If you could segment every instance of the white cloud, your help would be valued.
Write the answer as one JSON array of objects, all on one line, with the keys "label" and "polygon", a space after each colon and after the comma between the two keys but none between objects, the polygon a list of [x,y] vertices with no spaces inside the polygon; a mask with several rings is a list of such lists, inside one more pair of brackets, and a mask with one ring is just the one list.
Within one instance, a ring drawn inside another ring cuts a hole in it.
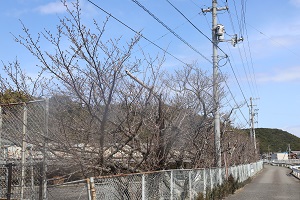
[{"label": "white cloud", "polygon": [[62,2],[58,1],[56,2],[51,2],[47,4],[37,7],[37,9],[36,10],[41,13],[44,14],[45,14],[62,13],[66,11],[66,9],[64,5],[63,6]]},{"label": "white cloud", "polygon": [[275,70],[273,73],[262,73],[257,75],[257,81],[260,82],[285,82],[300,81],[300,67],[293,67],[291,68],[283,68]]}]

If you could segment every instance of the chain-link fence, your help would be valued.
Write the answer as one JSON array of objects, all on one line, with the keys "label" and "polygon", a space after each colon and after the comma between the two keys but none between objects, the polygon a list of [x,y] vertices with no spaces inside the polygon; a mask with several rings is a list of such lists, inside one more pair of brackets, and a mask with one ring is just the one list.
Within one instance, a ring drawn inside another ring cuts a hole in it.
[{"label": "chain-link fence", "polygon": [[32,200],[35,199],[39,199],[39,196],[42,191],[40,190],[41,180],[42,177],[40,173],[42,164],[26,164],[24,167],[19,164],[15,163],[8,163],[8,164],[0,166],[0,199],[28,199]]},{"label": "chain-link fence", "polygon": [[224,168],[220,169],[216,168],[206,169],[180,170],[173,170],[135,174],[119,176],[96,178],[94,183],[96,192],[95,195],[97,200],[116,200],[120,199],[135,200],[143,199],[141,200],[152,199],[164,200],[173,199],[197,199],[198,195],[201,193],[205,194],[207,189],[212,189],[218,185],[221,185],[226,178],[231,174],[236,181],[242,182],[253,176],[263,168],[263,162],[258,162],[249,164],[232,167],[226,169]]},{"label": "chain-link fence", "polygon": [[47,133],[47,101],[44,100],[32,101],[33,102],[0,105],[0,176],[1,180],[0,185],[0,198],[15,199],[40,199],[44,196],[46,188],[45,186],[46,180],[46,167],[45,157],[43,153],[45,145],[45,136]]},{"label": "chain-link fence", "polygon": [[[54,184],[55,185],[48,184],[47,189],[47,196],[48,200],[87,200],[91,199],[90,183],[88,178],[83,180],[75,181],[66,183]],[[49,182],[54,181],[61,181],[58,179],[56,180],[49,180]]]},{"label": "chain-link fence", "polygon": [[[54,122],[51,116],[49,120],[49,104],[48,100],[40,100],[27,103],[0,105],[0,199],[47,199],[51,200],[70,199],[108,200],[123,199],[196,199],[199,193],[205,193],[207,189],[213,189],[216,185],[220,185],[230,175],[240,182],[244,181],[248,178],[252,176],[262,168],[262,162],[228,168],[214,169],[173,170],[135,174],[87,179],[65,183],[65,177],[55,173],[58,177],[47,180],[46,175],[47,169],[59,168],[57,161],[51,160],[51,155],[45,153],[47,149],[47,141],[49,134],[60,133],[57,129],[56,125],[51,125],[52,129],[49,132],[48,121]],[[57,156],[68,158],[69,153],[56,152]],[[64,165],[68,164],[67,161],[59,164]],[[51,145],[56,144],[52,142]]]}]

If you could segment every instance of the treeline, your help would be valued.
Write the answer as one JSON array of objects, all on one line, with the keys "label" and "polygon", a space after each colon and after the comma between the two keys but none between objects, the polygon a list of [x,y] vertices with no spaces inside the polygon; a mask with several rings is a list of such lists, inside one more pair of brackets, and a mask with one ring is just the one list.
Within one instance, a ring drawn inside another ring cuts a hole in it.
[{"label": "treeline", "polygon": [[280,130],[281,129],[261,128],[257,128],[256,131],[256,136],[259,142],[260,148],[260,153],[277,152],[288,152],[288,145],[290,145],[291,150],[294,150],[299,151],[300,149],[300,138],[286,131]]}]

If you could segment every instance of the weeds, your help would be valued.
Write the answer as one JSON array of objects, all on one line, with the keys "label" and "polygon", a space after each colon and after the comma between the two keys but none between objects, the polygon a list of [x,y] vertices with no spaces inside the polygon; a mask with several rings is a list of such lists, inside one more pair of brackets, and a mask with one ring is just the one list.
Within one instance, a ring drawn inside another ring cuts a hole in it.
[{"label": "weeds", "polygon": [[199,193],[197,199],[195,200],[220,200],[226,197],[230,194],[234,194],[234,192],[240,188],[241,188],[251,181],[251,178],[250,178],[245,181],[241,183],[239,183],[239,179],[235,180],[231,174],[226,181],[221,185],[218,185],[211,190],[209,189],[206,190],[206,194],[204,195],[203,193]]}]

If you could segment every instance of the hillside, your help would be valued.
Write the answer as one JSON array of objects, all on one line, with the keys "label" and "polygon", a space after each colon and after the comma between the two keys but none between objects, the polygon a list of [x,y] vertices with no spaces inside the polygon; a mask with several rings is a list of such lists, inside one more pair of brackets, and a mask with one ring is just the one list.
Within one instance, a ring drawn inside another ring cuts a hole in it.
[{"label": "hillside", "polygon": [[261,128],[257,128],[255,132],[256,132],[256,136],[258,143],[259,141],[260,151],[262,153],[267,153],[268,151],[268,145],[269,147],[269,151],[272,152],[282,152],[287,151],[288,147],[288,144],[290,144],[291,150],[300,150],[300,138],[285,131],[279,129]]}]

